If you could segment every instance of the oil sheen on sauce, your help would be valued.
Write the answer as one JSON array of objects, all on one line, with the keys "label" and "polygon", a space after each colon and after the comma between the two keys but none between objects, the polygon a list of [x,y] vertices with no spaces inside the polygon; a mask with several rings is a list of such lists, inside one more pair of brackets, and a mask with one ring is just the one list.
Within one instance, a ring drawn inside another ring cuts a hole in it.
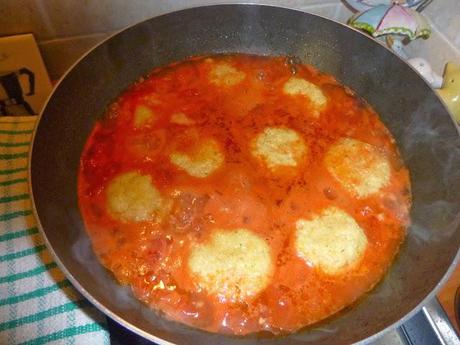
[{"label": "oil sheen on sauce", "polygon": [[241,335],[256,332],[289,333],[333,315],[365,294],[383,277],[405,236],[411,200],[409,174],[400,157],[394,139],[372,108],[333,78],[308,65],[296,64],[289,58],[240,55],[223,55],[194,58],[154,70],[120,95],[94,127],[82,154],[79,175],[79,204],[87,230],[98,258],[120,283],[130,285],[136,297],[169,319],[208,331]]}]

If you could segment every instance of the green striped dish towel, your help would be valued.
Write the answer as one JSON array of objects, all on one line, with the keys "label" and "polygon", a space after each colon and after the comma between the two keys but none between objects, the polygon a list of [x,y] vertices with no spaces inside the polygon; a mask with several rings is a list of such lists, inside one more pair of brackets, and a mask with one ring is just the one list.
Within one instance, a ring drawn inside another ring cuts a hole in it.
[{"label": "green striped dish towel", "polygon": [[105,317],[77,292],[58,267],[47,250],[43,239],[39,233],[32,211],[27,179],[28,152],[36,117],[0,117],[0,344],[80,344],[88,345],[110,344],[109,335],[106,329]]}]

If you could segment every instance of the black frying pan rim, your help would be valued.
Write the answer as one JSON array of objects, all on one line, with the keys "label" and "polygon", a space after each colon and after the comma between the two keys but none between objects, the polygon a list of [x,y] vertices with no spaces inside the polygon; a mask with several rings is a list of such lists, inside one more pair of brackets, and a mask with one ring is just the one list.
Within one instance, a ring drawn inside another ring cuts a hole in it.
[{"label": "black frying pan rim", "polygon": [[[30,190],[33,214],[36,220],[39,231],[41,235],[44,239],[45,243],[53,258],[75,288],[99,310],[107,316],[114,320],[121,325],[149,340],[163,344],[175,344],[162,339],[135,326],[121,318],[114,312],[110,310],[92,296],[78,281],[64,265],[52,247],[47,237],[36,210],[32,182],[32,157],[36,134],[46,108],[60,84],[72,70],[94,50],[119,34],[135,25],[146,22],[154,18],[166,16],[172,13],[177,13],[191,9],[235,5],[260,6],[278,8],[303,13],[307,12],[301,10],[283,6],[259,3],[254,3],[240,2],[238,3],[221,3],[213,5],[199,6],[191,6],[161,14],[162,15],[156,16],[126,27],[110,35],[89,50],[78,59],[65,73],[60,79],[47,99],[36,122],[32,137],[32,141],[29,152],[28,161],[28,185]],[[460,261],[460,248],[453,261],[440,280],[427,296],[419,302],[417,306],[397,321],[378,332],[356,343],[357,344],[363,344],[374,341],[378,338],[390,331],[400,326],[411,318],[422,309],[426,302],[434,298],[452,274],[455,268]],[[414,67],[410,65],[391,50],[383,44],[371,38],[362,32],[345,24],[336,21],[323,16],[309,13],[311,15],[319,17],[327,21],[338,24],[363,36],[384,48],[410,67],[425,84],[429,86],[446,109],[460,136],[460,127],[456,122],[454,117],[444,101],[418,73]]]}]

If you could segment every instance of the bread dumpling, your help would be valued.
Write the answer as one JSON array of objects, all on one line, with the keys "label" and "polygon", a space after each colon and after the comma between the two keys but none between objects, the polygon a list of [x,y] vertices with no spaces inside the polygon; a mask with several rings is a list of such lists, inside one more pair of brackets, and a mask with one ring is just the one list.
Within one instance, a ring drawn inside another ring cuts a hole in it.
[{"label": "bread dumpling", "polygon": [[170,162],[182,170],[186,171],[189,175],[200,178],[204,178],[210,175],[222,165],[225,158],[219,147],[218,143],[213,139],[207,139],[202,142],[197,144],[197,146],[191,153],[187,153],[175,151],[170,155]]},{"label": "bread dumpling", "polygon": [[279,167],[296,167],[305,157],[308,151],[306,143],[300,135],[292,129],[280,127],[266,127],[255,139],[252,144],[252,155],[262,160],[270,170],[275,170]]},{"label": "bread dumpling", "polygon": [[150,221],[154,219],[157,212],[161,209],[162,203],[162,198],[158,190],[153,184],[150,176],[141,174],[135,171],[131,171],[119,175],[110,181],[106,189],[107,208],[112,217],[123,222],[131,222]]},{"label": "bread dumpling", "polygon": [[155,119],[155,115],[152,109],[147,106],[143,105],[139,105],[135,108],[134,115],[134,126],[135,128],[139,128]]},{"label": "bread dumpling", "polygon": [[245,79],[246,75],[243,71],[240,71],[231,65],[227,63],[220,63],[213,65],[209,75],[210,82],[218,86],[225,86],[223,87],[233,86],[237,85]]},{"label": "bread dumpling", "polygon": [[298,95],[308,97],[314,108],[312,113],[315,117],[319,116],[321,111],[326,107],[327,103],[327,99],[320,87],[304,79],[295,77],[291,77],[283,86],[283,92],[288,95],[294,96]]},{"label": "bread dumpling", "polygon": [[309,264],[320,269],[328,274],[337,274],[358,262],[364,253],[367,246],[367,238],[364,232],[354,219],[347,212],[335,207],[328,207],[321,214],[310,220],[299,219],[296,223],[295,244],[297,255]]},{"label": "bread dumpling", "polygon": [[264,289],[270,280],[272,271],[272,260],[269,246],[266,241],[247,229],[241,228],[230,230],[215,229],[209,240],[205,243],[192,247],[188,263],[188,267],[191,274],[197,281],[198,285],[209,293],[214,294],[232,301],[238,301],[255,295]]},{"label": "bread dumpling", "polygon": [[389,162],[378,150],[375,146],[353,139],[345,138],[340,140],[330,148],[326,154],[325,161],[326,168],[332,176],[342,184],[344,188],[359,198],[364,198],[376,193],[382,188],[388,184],[391,176],[391,168]]},{"label": "bread dumpling", "polygon": [[170,119],[171,123],[178,124],[176,125],[190,126],[195,124],[195,121],[187,116],[185,113],[181,112],[177,112],[172,114]]}]

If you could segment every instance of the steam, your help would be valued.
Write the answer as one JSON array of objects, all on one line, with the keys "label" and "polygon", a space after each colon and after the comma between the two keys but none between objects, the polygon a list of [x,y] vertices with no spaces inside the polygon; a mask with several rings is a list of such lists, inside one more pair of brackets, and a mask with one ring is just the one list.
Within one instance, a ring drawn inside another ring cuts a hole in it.
[{"label": "steam", "polygon": [[423,226],[416,221],[411,228],[411,233],[415,235],[415,237],[418,241],[425,242],[431,241],[440,242],[451,238],[456,231],[460,226],[460,213],[458,209],[458,205],[453,202],[449,202],[444,200],[437,200],[435,202],[418,206],[418,209],[415,214],[426,215],[430,215]]},{"label": "steam", "polygon": [[460,179],[460,138],[446,119],[439,114],[439,106],[433,97],[420,102],[412,113],[410,120],[400,135],[400,146],[411,173],[414,200],[410,232],[420,244],[432,241],[441,242],[451,237],[460,225],[459,183]]},{"label": "steam", "polygon": [[323,326],[323,327],[314,328],[305,332],[295,333],[290,336],[293,340],[294,339],[304,342],[308,342],[319,341],[325,339],[330,339],[331,335],[336,333],[340,330],[336,327],[332,326],[327,327]]},{"label": "steam", "polygon": [[[126,310],[139,309],[140,303],[134,297],[129,287],[124,287],[120,285],[112,274],[101,265],[93,251],[89,237],[85,234],[82,233],[74,244],[71,249],[72,255],[85,269],[90,275],[93,281],[97,282],[97,289],[100,295],[107,296],[107,292],[110,291],[111,302],[116,304],[119,309]],[[108,303],[101,302],[107,307]]]}]

